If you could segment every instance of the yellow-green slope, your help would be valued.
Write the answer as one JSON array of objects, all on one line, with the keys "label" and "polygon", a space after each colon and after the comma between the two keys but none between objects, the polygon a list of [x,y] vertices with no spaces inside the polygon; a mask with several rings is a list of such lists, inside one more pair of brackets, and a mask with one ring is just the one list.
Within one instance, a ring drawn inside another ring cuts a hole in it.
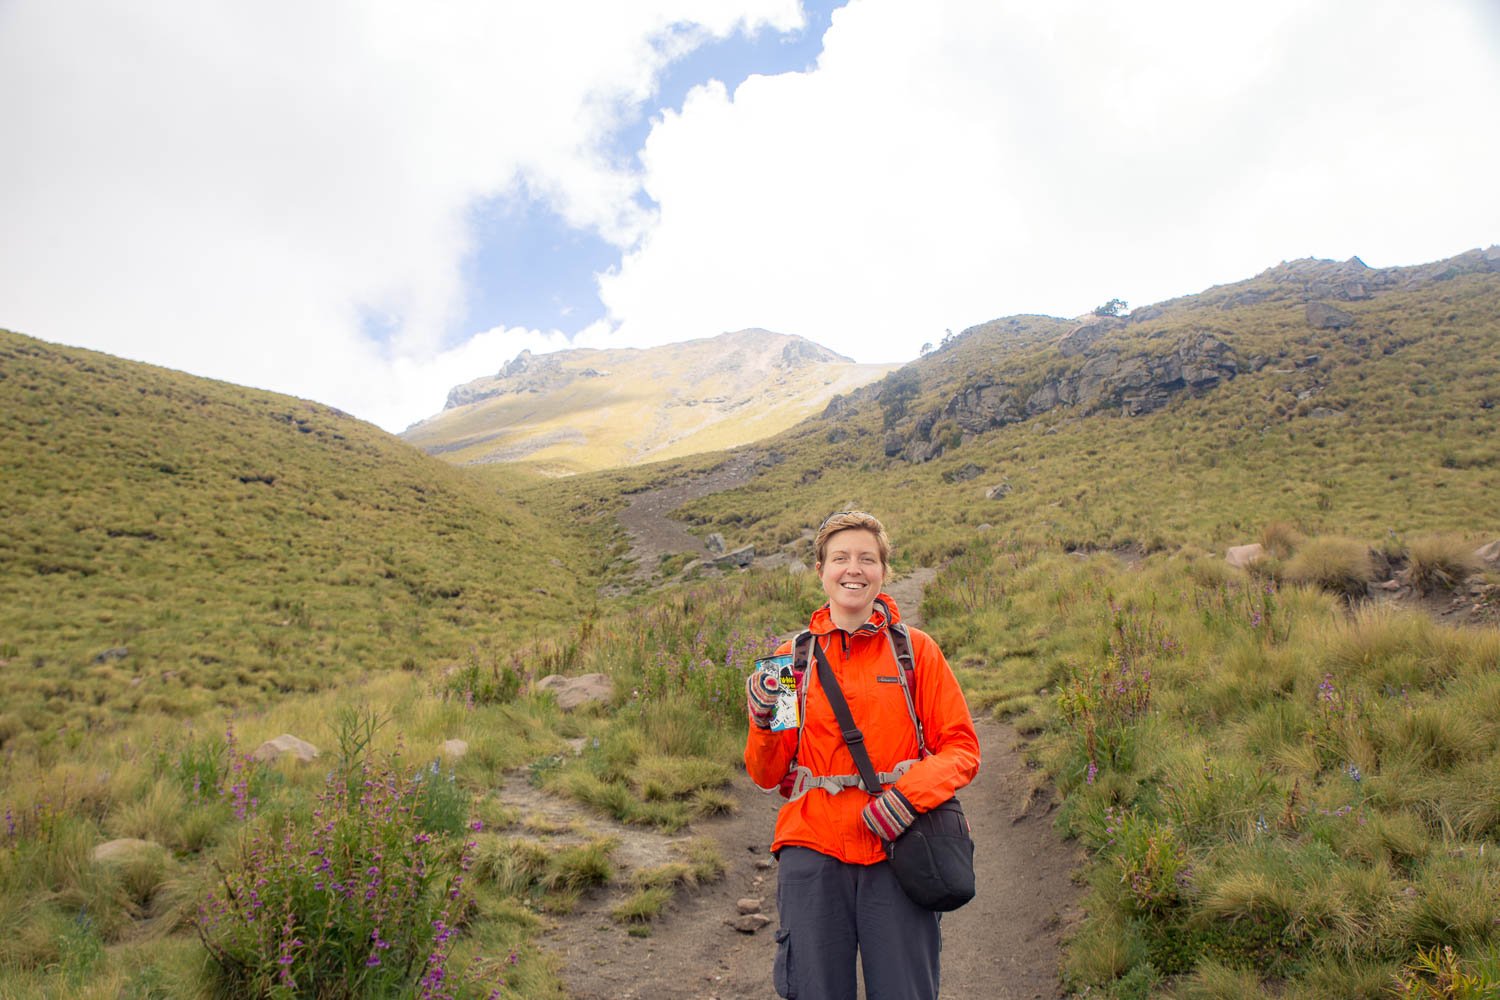
[{"label": "yellow-green slope", "polygon": [[716,337],[649,349],[577,350],[535,357],[525,352],[498,375],[457,387],[450,396],[450,409],[405,431],[404,439],[447,460],[462,464],[522,461],[555,475],[635,464],[724,449],[771,436],[820,411],[834,394],[851,392],[893,370],[893,365],[857,365],[800,338],[753,329]]},{"label": "yellow-green slope", "polygon": [[316,689],[359,672],[425,665],[435,657],[456,656],[479,635],[520,635],[541,620],[566,618],[578,608],[582,592],[563,566],[578,566],[563,534],[446,463],[430,458],[375,427],[316,403],[216,382],[0,331],[0,682],[5,693],[0,742],[22,732],[101,724],[118,711],[196,712],[213,703],[237,704],[271,695]]}]

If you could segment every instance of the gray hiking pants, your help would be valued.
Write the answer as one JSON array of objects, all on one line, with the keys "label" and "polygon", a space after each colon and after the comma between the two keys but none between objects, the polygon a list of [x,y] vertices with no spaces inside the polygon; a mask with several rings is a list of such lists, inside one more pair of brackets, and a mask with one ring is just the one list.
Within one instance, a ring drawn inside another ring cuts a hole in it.
[{"label": "gray hiking pants", "polygon": [[939,991],[940,915],[917,906],[903,892],[886,862],[868,866],[846,863],[807,848],[788,846],[780,851],[778,877],[779,925],[774,977],[777,994],[787,1000],[856,1000],[856,951],[861,959],[867,1000],[936,1000]]}]

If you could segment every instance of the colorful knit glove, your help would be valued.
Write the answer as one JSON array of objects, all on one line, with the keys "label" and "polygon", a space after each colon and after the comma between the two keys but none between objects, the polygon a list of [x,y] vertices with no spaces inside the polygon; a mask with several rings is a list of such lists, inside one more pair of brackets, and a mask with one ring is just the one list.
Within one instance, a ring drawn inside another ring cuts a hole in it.
[{"label": "colorful knit glove", "polygon": [[916,818],[916,810],[902,793],[892,787],[873,799],[862,811],[861,816],[867,827],[880,839],[887,842],[897,840]]},{"label": "colorful knit glove", "polygon": [[781,688],[778,678],[775,674],[758,670],[747,676],[747,707],[752,724],[764,729],[769,728],[773,718]]}]

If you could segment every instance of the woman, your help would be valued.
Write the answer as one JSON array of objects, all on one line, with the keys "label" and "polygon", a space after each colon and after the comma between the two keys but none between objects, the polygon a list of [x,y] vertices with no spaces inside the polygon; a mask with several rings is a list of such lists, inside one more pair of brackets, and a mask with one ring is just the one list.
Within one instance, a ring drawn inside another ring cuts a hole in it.
[{"label": "woman", "polygon": [[815,538],[816,570],[829,601],[812,615],[810,629],[836,677],[877,772],[901,775],[873,796],[845,778],[857,770],[812,663],[803,675],[805,697],[800,729],[771,730],[780,685],[773,673],[758,671],[747,680],[747,706],[751,722],[744,758],[751,779],[767,791],[778,789],[793,768],[806,769],[778,816],[772,847],[779,859],[776,987],[780,996],[800,1000],[853,1000],[856,994],[855,953],[859,954],[869,1000],[934,1000],[939,994],[940,915],[910,902],[885,861],[884,843],[900,836],[916,815],[942,803],[973,779],[979,766],[978,741],[964,697],[938,645],[921,630],[909,629],[915,672],[912,700],[929,755],[921,760],[917,734],[888,627],[900,620],[898,608],[880,589],[889,572],[890,542],[880,521],[866,512],[844,511],[826,518]]}]

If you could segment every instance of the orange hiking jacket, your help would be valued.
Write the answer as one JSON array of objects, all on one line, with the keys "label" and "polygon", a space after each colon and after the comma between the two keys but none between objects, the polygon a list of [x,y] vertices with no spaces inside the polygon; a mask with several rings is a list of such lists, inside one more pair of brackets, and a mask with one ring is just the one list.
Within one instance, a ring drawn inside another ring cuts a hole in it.
[{"label": "orange hiking jacket", "polygon": [[[812,615],[810,628],[829,661],[877,772],[892,771],[898,763],[918,757],[918,741],[899,681],[900,669],[885,630],[887,621],[877,606],[869,621],[851,634],[834,626],[827,604]],[[925,632],[909,627],[915,670],[914,700],[930,755],[913,765],[894,784],[920,813],[943,803],[976,776],[980,760],[978,740],[964,696],[940,648]],[[766,791],[775,791],[794,763],[809,767],[815,775],[853,775],[858,771],[817,677],[816,659],[811,657],[802,681],[807,687],[800,751],[796,730],[770,731],[751,723],[744,756],[750,778]],[[781,806],[771,850],[790,845],[807,847],[851,864],[872,864],[885,860],[882,844],[861,819],[861,812],[872,797],[857,786],[835,793],[816,787]],[[889,595],[881,594],[894,622],[900,622],[899,611]],[[791,653],[791,641],[778,648],[779,654]]]}]

